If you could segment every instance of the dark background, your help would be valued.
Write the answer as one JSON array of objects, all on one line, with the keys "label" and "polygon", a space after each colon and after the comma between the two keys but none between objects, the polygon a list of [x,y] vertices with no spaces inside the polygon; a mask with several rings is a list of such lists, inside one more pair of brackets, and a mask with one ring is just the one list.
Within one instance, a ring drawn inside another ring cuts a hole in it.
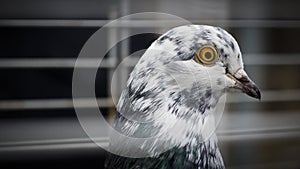
[{"label": "dark background", "polygon": [[[262,100],[258,102],[241,94],[228,94],[227,104],[223,118],[218,130],[221,148],[227,168],[232,169],[295,169],[300,168],[299,154],[300,150],[300,81],[299,77],[300,69],[300,1],[294,0],[194,0],[159,0],[147,1],[135,0],[131,1],[127,0],[98,1],[94,0],[25,0],[0,0],[0,75],[1,79],[0,88],[0,166],[6,168],[103,168],[105,152],[90,141],[78,122],[72,103],[72,76],[74,63],[82,47],[92,34],[109,21],[135,12],[161,12],[173,14],[186,19],[195,24],[208,24],[222,27],[232,33],[239,43],[242,51],[246,70],[250,76],[260,87],[262,91]],[[99,106],[105,116],[109,119],[113,116],[114,106],[111,102],[110,81],[116,65],[110,66],[105,66],[98,69],[96,81],[96,94],[99,100]],[[145,34],[132,37],[119,43],[107,54],[106,59],[114,58],[117,64],[125,57],[135,51],[146,48],[159,36],[155,34]],[[134,31],[138,25],[118,28],[106,36],[98,47],[106,47],[111,38],[117,37],[122,30]],[[155,25],[163,29],[166,25]],[[149,23],[154,20],[144,18]]]}]

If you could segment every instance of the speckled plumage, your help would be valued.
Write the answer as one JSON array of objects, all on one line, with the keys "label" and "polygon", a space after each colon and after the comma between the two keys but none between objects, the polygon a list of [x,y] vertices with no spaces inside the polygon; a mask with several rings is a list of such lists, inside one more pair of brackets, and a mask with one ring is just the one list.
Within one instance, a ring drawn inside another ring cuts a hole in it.
[{"label": "speckled plumage", "polygon": [[[117,107],[117,111],[114,123],[114,128],[122,134],[130,137],[139,138],[155,137],[162,138],[168,143],[172,145],[173,148],[163,153],[157,153],[160,147],[153,143],[149,144],[145,143],[146,146],[137,148],[142,149],[148,153],[150,157],[144,158],[129,158],[110,154],[106,161],[106,168],[112,168],[151,169],[155,168],[174,169],[194,168],[201,169],[221,169],[225,168],[217,143],[217,138],[213,130],[215,123],[213,113],[220,97],[224,94],[229,87],[234,86],[235,82],[231,79],[224,76],[226,72],[236,73],[238,70],[243,69],[243,63],[239,46],[233,37],[221,28],[201,25],[188,25],[175,28],[167,32],[154,41],[141,58],[130,75],[127,85],[122,94]],[[197,63],[192,59],[195,53],[202,45],[211,45],[218,49],[220,53],[220,59],[214,66],[205,66]],[[117,146],[124,143],[116,138],[110,138],[114,140],[110,146],[121,151],[131,151],[126,145]]]}]

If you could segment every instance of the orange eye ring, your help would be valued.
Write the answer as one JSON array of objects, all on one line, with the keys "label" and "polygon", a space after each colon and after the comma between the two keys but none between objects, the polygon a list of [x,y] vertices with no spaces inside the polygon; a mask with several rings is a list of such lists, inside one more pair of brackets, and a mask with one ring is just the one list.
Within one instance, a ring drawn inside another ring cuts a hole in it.
[{"label": "orange eye ring", "polygon": [[216,49],[214,47],[210,46],[204,46],[196,53],[195,60],[195,61],[201,64],[210,65],[214,64],[218,59],[219,57],[218,58],[218,53]]}]

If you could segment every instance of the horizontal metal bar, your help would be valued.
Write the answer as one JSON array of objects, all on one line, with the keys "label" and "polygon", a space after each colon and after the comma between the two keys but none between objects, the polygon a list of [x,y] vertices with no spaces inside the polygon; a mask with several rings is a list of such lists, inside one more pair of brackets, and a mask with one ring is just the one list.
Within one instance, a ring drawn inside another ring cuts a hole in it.
[{"label": "horizontal metal bar", "polygon": [[226,141],[243,140],[247,140],[256,139],[254,140],[261,139],[268,139],[275,138],[273,139],[280,138],[287,138],[294,137],[299,138],[300,136],[300,128],[299,126],[297,127],[285,127],[269,128],[259,129],[261,128],[253,129],[248,130],[250,129],[244,130],[246,129],[238,130],[218,131],[217,132],[218,138],[221,140]]},{"label": "horizontal metal bar", "polygon": [[[265,90],[261,92],[262,94],[261,102],[275,102],[294,101],[300,101],[300,90],[296,89],[294,90]],[[231,103],[237,103],[250,102],[257,101],[252,98],[248,97],[246,97],[243,95],[242,94],[228,93],[227,96],[228,96],[226,102]]]},{"label": "horizontal metal bar", "polygon": [[[296,132],[300,132],[300,126],[293,126],[285,127],[279,126],[281,127],[275,127],[263,128],[249,129],[245,129],[227,130],[223,130],[217,131],[217,132],[219,136],[234,135],[243,135],[260,134],[278,133]],[[300,138],[300,135],[299,136]]]},{"label": "horizontal metal bar", "polygon": [[[74,107],[73,100],[71,99],[42,99],[38,100],[12,100],[0,101],[0,110],[3,109],[31,109],[53,109],[68,108],[72,108]],[[76,99],[77,104],[78,103],[77,107],[82,108],[96,107],[97,106],[105,108],[109,107],[113,107],[114,105],[111,99],[105,98],[98,98],[97,101],[97,105],[94,105],[93,99],[87,98],[84,98],[80,99]]]},{"label": "horizontal metal bar", "polygon": [[[42,99],[38,100],[4,100],[0,101],[0,110],[4,110],[31,109],[51,109],[70,108],[74,107],[72,99]],[[262,97],[261,102],[273,102],[282,101],[280,102],[289,101],[300,101],[300,90],[283,90],[273,91],[275,90],[270,91],[266,90],[267,91],[262,91]],[[97,101],[98,105],[94,105],[93,99],[89,98],[83,98],[81,99],[76,99],[79,104],[78,107],[86,108],[93,107],[113,107],[115,106],[111,98],[98,98]],[[256,100],[252,99],[243,95],[229,93],[226,102],[229,103],[255,102]]]},{"label": "horizontal metal bar", "polygon": [[[0,143],[0,152],[15,151],[38,150],[43,150],[47,149],[51,150],[58,149],[72,149],[93,148],[97,148],[97,145],[89,138],[70,138],[68,139],[44,140],[19,141],[5,142]],[[247,139],[255,139],[253,140],[262,139],[270,139],[270,138],[274,139],[278,138],[282,139],[287,138],[299,138],[300,128],[270,128],[266,129],[241,130],[225,131],[216,131],[220,141],[239,141]],[[104,137],[102,138],[92,138],[98,145],[105,147],[109,146],[108,137]]]},{"label": "horizontal metal bar", "polygon": [[[19,59],[9,59],[0,59],[0,68],[74,68],[75,63],[77,59],[67,58],[53,58],[37,59],[31,58],[23,59],[25,58]],[[243,57],[245,65],[255,66],[256,65],[260,66],[267,65],[300,65],[300,54],[244,54],[244,57]],[[98,58],[88,58],[86,59],[82,59],[78,62],[77,67],[82,68],[93,68],[98,67]],[[102,68],[114,68],[117,66],[115,62],[113,62],[109,59],[103,59],[99,67]],[[125,63],[125,66],[132,67],[138,62],[140,56],[135,56],[128,60],[129,62]]]},{"label": "horizontal metal bar", "polygon": [[103,146],[107,147],[108,146],[108,142],[104,143],[98,143],[98,145],[97,144],[90,142],[83,142],[85,143],[80,143],[54,144],[44,144],[30,145],[14,146],[0,147],[0,152],[10,152],[21,151],[25,151],[44,150],[63,150],[78,149],[76,150],[85,149],[91,149],[100,148],[97,146],[105,147]]},{"label": "horizontal metal bar", "polygon": [[284,169],[282,168],[288,169],[292,169],[299,168],[300,166],[299,161],[295,161],[291,160],[287,161],[286,160],[283,160],[279,161],[272,161],[256,163],[255,162],[251,162],[248,164],[239,165],[233,166],[228,166],[228,168],[233,169]]},{"label": "horizontal metal bar", "polygon": [[[39,59],[35,59],[29,58],[31,59],[0,59],[0,68],[73,68],[75,67],[76,59],[64,58],[51,58]],[[81,59],[76,66],[80,68],[95,68],[99,66],[99,67],[104,68],[114,68],[115,64],[108,59],[103,59],[100,65],[97,64],[99,60],[90,58],[91,59]]]},{"label": "horizontal metal bar", "polygon": [[244,54],[243,56],[243,60],[245,65],[299,65],[300,63],[300,54],[296,53],[297,54]]},{"label": "horizontal metal bar", "polygon": [[60,19],[62,20],[50,19],[1,19],[0,22],[0,26],[3,27],[100,27],[108,23],[110,21],[108,20],[66,20]]},{"label": "horizontal metal bar", "polygon": [[31,145],[39,145],[56,144],[68,144],[85,143],[92,143],[93,141],[98,142],[108,142],[109,140],[109,138],[107,137],[103,137],[99,138],[93,138],[93,140],[90,138],[77,138],[59,139],[41,140],[36,140],[24,141],[20,141],[4,142],[0,142],[0,147],[18,146]]},{"label": "horizontal metal bar", "polygon": [[[0,19],[0,27],[60,27],[101,27],[113,20],[66,20],[44,19]],[[194,24],[206,24],[227,27],[256,27],[254,28],[261,27],[276,27],[291,28],[300,27],[300,20],[246,20],[225,19],[197,20],[191,19],[190,22]],[[132,20],[124,20],[120,22],[114,23],[109,26],[114,27],[139,28],[148,27],[152,28],[157,27],[168,27],[173,26],[179,23],[183,22],[179,20],[153,20],[149,19],[141,20],[143,19],[137,20]]]}]

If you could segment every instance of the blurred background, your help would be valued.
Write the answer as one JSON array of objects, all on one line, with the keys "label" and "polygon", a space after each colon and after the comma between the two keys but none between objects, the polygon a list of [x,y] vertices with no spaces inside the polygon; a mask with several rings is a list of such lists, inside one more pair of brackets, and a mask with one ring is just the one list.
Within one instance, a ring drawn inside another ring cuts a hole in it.
[{"label": "blurred background", "polygon": [[[85,0],[25,0],[0,0],[0,165],[6,168],[19,168],[23,167],[40,168],[103,168],[105,152],[91,141],[80,126],[72,102],[72,75],[75,62],[80,50],[91,35],[111,20],[130,14],[138,12],[163,12],[179,16],[195,24],[207,24],[222,27],[235,36],[243,53],[244,61],[246,70],[252,79],[260,86],[262,93],[262,98],[260,102],[241,94],[229,94],[224,114],[218,132],[221,149],[227,169],[300,169],[300,80],[299,76],[300,70],[300,1],[292,0],[156,0],[149,1],[133,0],[115,0],[107,1]],[[112,48],[105,58],[104,63],[99,67],[95,83],[98,105],[104,115],[109,119],[114,115],[114,105],[111,100],[111,80],[115,69],[122,59],[136,51],[147,48],[159,35],[155,34],[144,34],[134,36],[122,41]],[[99,46],[104,48],[121,35],[139,29],[164,29],[170,25],[168,21],[158,23],[152,18],[141,18],[137,20],[129,20],[127,24],[111,27]],[[118,96],[121,87],[126,81],[126,75],[135,64],[130,64],[119,74],[118,82],[113,86]],[[85,59],[86,63],[81,69],[88,69],[93,68],[94,57]],[[83,106],[89,109],[89,98],[83,98]]]}]

